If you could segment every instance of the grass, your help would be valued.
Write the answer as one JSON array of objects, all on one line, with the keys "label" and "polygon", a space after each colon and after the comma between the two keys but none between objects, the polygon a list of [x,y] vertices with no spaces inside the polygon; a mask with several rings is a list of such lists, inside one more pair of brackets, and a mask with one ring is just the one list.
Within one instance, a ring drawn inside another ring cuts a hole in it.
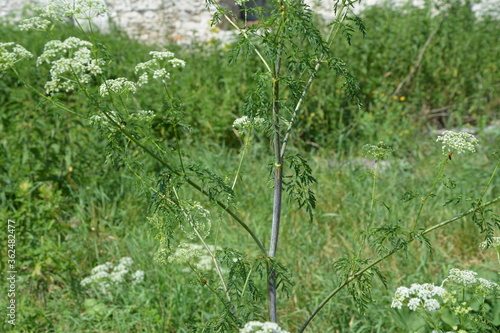
[{"label": "grass", "polygon": [[[318,181],[316,219],[310,222],[307,215],[289,203],[285,204],[278,256],[292,274],[293,286],[288,299],[280,293],[279,314],[282,326],[292,332],[297,330],[317,304],[340,283],[331,264],[343,255],[356,252],[357,237],[371,215],[373,224],[406,223],[417,214],[418,201],[400,202],[405,191],[430,188],[441,154],[433,129],[456,126],[476,129],[481,145],[476,155],[454,156],[445,174],[457,183],[453,191],[441,184],[421,216],[425,227],[446,220],[470,208],[469,198],[478,198],[497,160],[491,153],[500,147],[500,129],[485,130],[486,125],[497,124],[499,99],[495,74],[500,66],[498,34],[486,32],[498,29],[498,21],[486,19],[472,24],[452,18],[444,24],[423,60],[420,71],[395,99],[390,92],[403,79],[435,22],[420,9],[410,8],[402,13],[374,6],[363,13],[370,35],[364,40],[354,39],[351,48],[339,44],[339,55],[349,61],[349,66],[361,82],[363,108],[359,110],[342,94],[341,83],[322,71],[294,139],[293,152],[305,151]],[[149,206],[146,194],[130,170],[106,164],[105,143],[87,127],[87,122],[56,111],[5,75],[0,83],[1,157],[1,220],[16,219],[18,281],[17,285],[18,319],[15,332],[187,332],[208,321],[220,306],[200,279],[177,264],[162,265],[152,259],[158,246],[147,220]],[[397,254],[379,266],[390,282],[387,289],[375,279],[373,285],[373,300],[364,315],[358,312],[352,299],[343,292],[333,299],[312,323],[309,332],[392,332],[417,330],[422,323],[408,313],[389,309],[395,287],[416,282],[440,282],[451,267],[477,270],[483,277],[498,281],[498,265],[493,253],[477,250],[483,236],[476,231],[470,218],[466,218],[429,236],[435,249],[432,257],[422,244],[413,244],[408,254]],[[250,58],[240,67],[226,65],[226,50],[218,45],[198,45],[189,51],[173,48],[189,64],[177,79],[176,94],[182,97],[191,131],[181,134],[191,147],[185,153],[199,163],[228,176],[237,167],[240,142],[231,129],[232,121],[241,113],[243,94],[252,89],[255,64]],[[243,177],[238,189],[238,210],[245,220],[267,243],[272,197],[267,157],[270,149],[265,138],[258,138],[243,166]],[[145,283],[139,287],[124,288],[111,299],[92,297],[79,283],[97,265],[126,256],[134,258],[134,269],[145,270]],[[150,48],[129,41],[121,34],[100,37],[116,62],[111,65],[109,76],[133,75],[132,68]],[[374,210],[370,213],[371,177],[359,150],[363,144],[384,140],[396,149],[386,169],[379,173]],[[252,256],[258,255],[258,249],[233,220],[223,217],[212,222],[219,228],[219,243]],[[2,26],[1,35],[41,52],[43,44],[38,34],[21,34],[11,27]],[[157,90],[137,97],[145,109],[162,109]],[[23,65],[19,70],[33,85],[40,85],[47,73]],[[500,181],[496,178],[484,198],[496,197],[500,191]],[[74,108],[85,109],[88,105],[74,94],[67,97]],[[169,141],[172,137],[168,127],[156,126],[157,134]],[[137,156],[151,174],[158,172],[154,164]],[[461,202],[444,206],[447,200],[461,196]],[[439,118],[431,111],[448,106]],[[78,33],[67,28],[60,39]],[[465,9],[456,8],[456,14],[469,15]],[[12,328],[2,321],[2,332]],[[7,271],[4,259],[0,268]],[[2,249],[8,248],[2,237]],[[373,254],[369,247],[363,253]],[[214,75],[201,75],[207,70]]]}]

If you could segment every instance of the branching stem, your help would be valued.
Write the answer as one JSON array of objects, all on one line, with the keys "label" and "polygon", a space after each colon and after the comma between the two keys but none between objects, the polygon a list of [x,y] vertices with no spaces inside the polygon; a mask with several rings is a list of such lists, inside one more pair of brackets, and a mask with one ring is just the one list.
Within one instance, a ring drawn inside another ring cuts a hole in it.
[{"label": "branching stem", "polygon": [[[411,238],[404,244],[392,250],[386,254],[364,268],[352,275],[343,282],[324,299],[309,316],[305,322],[299,330],[298,333],[302,333],[306,329],[309,324],[318,313],[336,294],[346,286],[361,276],[367,271],[378,264],[391,256],[395,253],[401,250],[405,245],[409,244],[415,240],[415,238]],[[463,213],[456,216],[448,220],[444,221],[429,228],[424,230],[420,235],[424,235],[458,220],[462,218],[486,207],[496,203],[500,201],[500,196],[477,207],[469,209]]]}]

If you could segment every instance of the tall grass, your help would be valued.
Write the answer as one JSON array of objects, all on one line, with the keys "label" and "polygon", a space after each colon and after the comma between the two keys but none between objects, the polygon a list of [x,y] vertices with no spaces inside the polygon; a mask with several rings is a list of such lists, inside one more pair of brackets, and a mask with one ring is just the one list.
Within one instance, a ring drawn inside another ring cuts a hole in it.
[{"label": "tall grass", "polygon": [[[360,81],[362,110],[349,106],[337,80],[319,79],[291,148],[307,147],[318,182],[317,218],[310,223],[307,215],[285,204],[283,233],[280,245],[284,263],[294,273],[294,286],[288,299],[281,299],[279,306],[282,326],[296,330],[318,303],[339,283],[331,263],[343,255],[357,251],[352,247],[370,214],[377,225],[417,215],[418,205],[400,203],[405,190],[429,187],[440,153],[431,130],[442,127],[473,125],[482,144],[479,153],[468,160],[454,159],[446,174],[458,184],[452,193],[443,185],[436,190],[437,199],[422,212],[422,221],[438,222],[470,208],[467,200],[482,190],[491,171],[491,161],[486,153],[500,147],[500,131],[498,127],[483,131],[486,125],[497,124],[499,99],[497,76],[499,65],[498,21],[488,18],[477,21],[466,7],[460,7],[442,22],[435,22],[426,10],[408,7],[403,11],[394,11],[387,7],[372,7],[362,13],[368,25],[368,36],[362,42],[354,35],[351,47],[339,43],[340,56],[350,59],[350,67]],[[18,232],[19,292],[19,320],[16,332],[189,332],[212,317],[206,310],[220,307],[196,276],[175,264],[165,266],[151,260],[157,246],[145,217],[149,203],[136,195],[135,178],[127,169],[106,164],[106,157],[99,153],[105,148],[96,135],[85,130],[86,123],[59,113],[6,76],[0,83],[1,131],[1,220],[16,219],[22,224]],[[414,245],[414,250],[383,263],[381,268],[394,283],[388,290],[381,285],[373,285],[375,303],[369,304],[365,314],[358,313],[353,302],[346,294],[330,303],[310,326],[310,332],[379,332],[416,330],[421,323],[408,321],[408,314],[389,310],[390,299],[396,286],[420,280],[441,281],[450,267],[472,268],[493,280],[497,275],[498,267],[492,254],[478,251],[479,234],[470,227],[471,221],[466,218],[455,229],[448,228],[433,235],[435,253],[431,256],[421,245]],[[238,161],[233,153],[240,143],[230,127],[243,103],[243,94],[253,88],[252,73],[254,65],[250,60],[242,67],[226,66],[223,45],[196,45],[189,50],[176,49],[190,65],[182,73],[176,93],[183,97],[190,131],[181,134],[192,143],[186,154],[196,155],[199,163],[215,167],[237,165]],[[79,283],[95,265],[129,255],[146,274],[145,286],[128,290],[111,302],[89,298]],[[247,184],[237,190],[245,193],[238,205],[240,212],[252,212],[253,229],[267,240],[269,231],[263,221],[271,220],[271,196],[258,195],[269,191],[269,170],[263,166],[270,148],[263,140],[250,148],[256,157],[245,164]],[[379,174],[373,211],[369,203],[371,184],[366,160],[358,158],[363,143],[380,140],[393,144],[396,155]],[[98,37],[108,45],[108,51],[117,61],[108,76],[132,74],[140,49],[144,55],[149,49],[116,34]],[[234,232],[237,223],[231,222],[219,225],[221,243],[250,254],[248,235]],[[14,27],[2,26],[0,30],[2,36],[41,51],[43,44],[38,35],[18,32]],[[394,96],[390,95],[410,70],[421,48],[436,24],[441,24],[412,79]],[[144,108],[162,108],[158,90],[137,97]],[[48,74],[26,68],[19,69],[34,84]],[[68,97],[75,108],[86,109],[87,102],[74,96]],[[495,197],[500,191],[498,177],[486,193]],[[175,135],[158,125],[155,130],[168,141]],[[452,196],[464,198],[460,203],[444,205]],[[61,38],[79,33],[66,28]],[[140,160],[151,173],[157,172],[154,166]],[[207,70],[214,75],[200,75]]]}]

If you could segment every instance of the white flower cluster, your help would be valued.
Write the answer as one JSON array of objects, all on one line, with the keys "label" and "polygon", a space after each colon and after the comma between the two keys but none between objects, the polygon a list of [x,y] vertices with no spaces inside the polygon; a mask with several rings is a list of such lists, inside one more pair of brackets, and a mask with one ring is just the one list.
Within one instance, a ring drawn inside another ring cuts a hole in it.
[{"label": "white flower cluster", "polygon": [[482,295],[488,295],[495,292],[500,292],[500,288],[498,284],[494,282],[481,278],[477,278],[477,272],[467,270],[451,269],[448,277],[443,281],[443,285],[446,283],[452,283],[460,286],[464,288],[470,289],[477,294]]},{"label": "white flower cluster", "polygon": [[252,321],[247,323],[246,323],[244,327],[238,332],[243,333],[288,333],[288,332],[279,327],[278,324],[270,322],[264,322],[264,323],[257,321]]},{"label": "white flower cluster", "polygon": [[134,112],[130,114],[129,120],[135,123],[140,123],[142,124],[147,123],[151,123],[155,116],[155,112],[151,110],[139,110],[136,112]]},{"label": "white flower cluster", "polygon": [[151,55],[152,59],[146,62],[140,63],[135,67],[135,73],[139,75],[139,78],[137,84],[139,86],[146,85],[149,81],[150,77],[156,80],[159,80],[164,83],[170,78],[170,74],[165,67],[168,63],[172,68],[182,67],[183,69],[185,66],[185,61],[180,59],[174,58],[174,53],[167,51],[151,51],[149,54]]},{"label": "white flower cluster", "polygon": [[101,67],[106,63],[101,59],[94,59],[90,49],[93,46],[91,42],[81,40],[75,37],[68,37],[65,41],[53,40],[46,43],[43,54],[37,58],[37,66],[45,63],[53,65],[50,70],[51,76],[51,80],[46,83],[45,87],[48,94],[63,91],[69,92],[77,89],[80,84],[86,84],[90,82],[92,77],[102,73]]},{"label": "white flower cluster", "polygon": [[244,117],[238,118],[233,122],[233,127],[235,128],[244,130],[244,129],[248,130],[253,129],[261,129],[265,124],[265,119],[258,117],[250,118],[246,116],[242,116]]},{"label": "white flower cluster", "polygon": [[419,308],[423,308],[428,311],[434,311],[440,309],[440,302],[433,297],[440,296],[442,299],[447,293],[444,288],[427,283],[423,284],[412,284],[410,288],[404,287],[400,287],[396,290],[391,307],[401,309],[405,303],[410,310],[415,311]]},{"label": "white flower cluster", "polygon": [[492,237],[492,243],[490,244],[489,245],[487,241],[485,241],[480,244],[480,248],[484,250],[488,249],[488,248],[492,247],[500,251],[500,237]]},{"label": "white flower cluster", "polygon": [[388,157],[392,154],[393,150],[393,149],[381,141],[377,145],[367,144],[362,147],[363,152],[364,156],[367,156],[375,158],[377,160],[382,160]]},{"label": "white flower cluster", "polygon": [[11,42],[6,43],[0,43],[0,71],[6,70],[14,66],[14,64],[26,58],[31,58],[33,55],[23,47],[18,44]]},{"label": "white flower cluster", "polygon": [[80,19],[89,20],[107,13],[107,8],[104,2],[100,0],[49,0],[48,4],[44,7],[35,9],[38,14],[37,16],[21,21],[18,27],[22,30],[37,30],[46,31],[49,26],[54,22],[61,22],[67,20],[68,17],[78,20]]},{"label": "white flower cluster", "polygon": [[475,147],[479,142],[473,135],[465,132],[461,132],[445,131],[442,135],[437,138],[436,142],[442,142],[442,150],[444,155],[448,154],[453,153],[461,154],[465,152],[476,152]]},{"label": "white flower cluster", "polygon": [[19,27],[21,31],[27,31],[31,30],[46,31],[49,26],[50,26],[52,22],[46,18],[42,16],[35,16],[21,21],[18,26]]},{"label": "white flower cluster", "polygon": [[[467,313],[472,310],[466,303],[458,304],[454,293],[458,286],[463,293],[465,289],[474,294],[483,296],[500,292],[499,284],[482,278],[477,278],[477,272],[455,269],[451,269],[447,278],[443,281],[441,286],[436,286],[432,284],[412,284],[411,288],[403,287],[397,288],[391,307],[401,309],[405,304],[410,310],[414,311],[421,309],[431,312],[440,309],[441,305],[435,297],[438,296],[443,300],[443,304],[449,304],[453,312],[457,315]],[[450,286],[451,292],[442,287],[446,284]]]},{"label": "white flower cluster", "polygon": [[[116,129],[113,123],[104,115],[97,114],[92,116],[89,119],[91,125],[96,127],[97,128],[105,128],[111,131],[116,131]],[[111,118],[117,123],[120,123],[120,115],[115,111],[109,111],[108,113]]]},{"label": "white flower cluster", "polygon": [[100,87],[99,92],[102,97],[106,97],[113,93],[117,95],[121,95],[131,93],[135,94],[137,89],[135,83],[127,80],[126,78],[121,77],[119,78],[106,80]]},{"label": "white flower cluster", "polygon": [[95,286],[103,294],[107,294],[110,292],[110,288],[118,286],[129,281],[133,285],[143,282],[144,278],[144,271],[138,270],[129,274],[133,261],[130,257],[123,257],[115,264],[107,261],[105,264],[99,265],[93,268],[90,276],[83,279],[80,283],[83,287],[90,286]]},{"label": "white flower cluster", "polygon": [[[168,262],[183,263],[190,262],[193,266],[202,271],[208,271],[213,270],[214,266],[212,258],[207,250],[204,246],[198,244],[186,243],[181,243],[173,254],[168,257]],[[218,250],[222,249],[211,245],[207,245],[212,253]]]},{"label": "white flower cluster", "polygon": [[108,117],[103,114],[97,114],[90,117],[89,120],[91,125],[99,129],[105,129],[114,132],[118,130],[117,125],[124,126],[128,122],[132,124],[150,126],[152,121],[155,116],[155,112],[151,110],[138,110],[136,111],[130,111],[129,115],[123,116],[116,111],[108,111],[108,115],[112,118],[115,123],[113,124]]}]

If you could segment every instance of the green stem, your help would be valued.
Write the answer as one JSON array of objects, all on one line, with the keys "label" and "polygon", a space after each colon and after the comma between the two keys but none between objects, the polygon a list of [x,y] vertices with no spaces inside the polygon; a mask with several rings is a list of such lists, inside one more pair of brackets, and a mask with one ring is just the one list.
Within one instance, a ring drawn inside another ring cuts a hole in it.
[{"label": "green stem", "polygon": [[246,135],[245,138],[243,150],[242,150],[240,159],[236,174],[234,178],[233,183],[231,188],[234,190],[238,177],[239,178],[241,167],[242,169],[242,164],[248,148],[250,140],[249,135]]},{"label": "green stem", "polygon": [[[386,254],[364,268],[352,275],[343,282],[324,299],[316,308],[310,315],[302,326],[297,333],[302,333],[307,327],[312,320],[323,307],[341,290],[346,286],[361,276],[367,271],[403,248],[415,240],[415,238],[411,238],[404,244],[392,250]],[[442,222],[423,231],[420,235],[424,235],[458,220],[479,210],[496,203],[500,201],[500,196],[489,201],[478,207],[472,208],[463,213],[456,216],[448,220]]]},{"label": "green stem", "polygon": [[371,172],[373,172],[373,176],[371,196],[371,200],[369,218],[369,227],[371,226],[372,222],[373,210],[375,198],[376,180],[377,182],[378,172],[378,161],[379,160],[375,161],[375,169]]},{"label": "green stem", "polygon": [[227,298],[228,302],[231,306],[234,315],[237,316],[236,310],[232,304],[232,299],[230,295],[224,278],[219,264],[214,254],[206,243],[203,238],[198,231],[195,224],[180,203],[181,203],[180,197],[179,197],[175,187],[172,188],[180,208],[184,216],[188,222],[205,249],[209,254],[214,264],[215,268],[220,280]]},{"label": "green stem", "polygon": [[487,189],[489,188],[492,183],[494,178],[500,167],[500,161],[499,161],[494,169],[494,170],[488,182],[480,196],[478,202],[480,202],[486,193]]},{"label": "green stem", "polygon": [[220,5],[214,1],[212,4],[215,6],[217,11],[222,14],[225,19],[241,34],[250,42],[254,51],[262,62],[266,68],[269,73],[273,73],[272,72],[271,68],[263,56],[257,48],[251,41],[251,40],[246,31],[238,26],[230,17],[228,17],[226,13],[222,10]]},{"label": "green stem", "polygon": [[434,182],[431,188],[423,199],[421,199],[421,204],[419,208],[419,210],[410,230],[415,231],[418,226],[418,223],[424,206],[431,195],[432,195],[435,188],[441,179],[442,175],[443,175],[444,169],[448,161],[448,157],[447,157],[443,159],[443,160],[440,164],[440,169],[439,167],[438,173]]}]

